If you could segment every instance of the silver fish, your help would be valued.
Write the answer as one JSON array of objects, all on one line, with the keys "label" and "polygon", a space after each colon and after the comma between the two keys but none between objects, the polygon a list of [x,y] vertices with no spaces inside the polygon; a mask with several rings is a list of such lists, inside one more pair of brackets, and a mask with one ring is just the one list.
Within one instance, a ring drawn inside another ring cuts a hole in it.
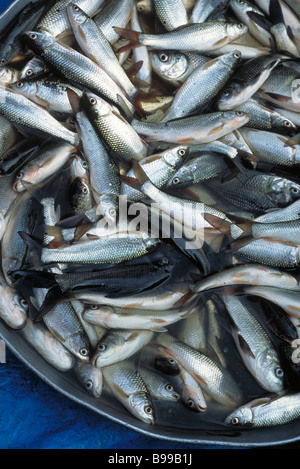
[{"label": "silver fish", "polygon": [[158,336],[156,340],[158,344],[162,345],[167,348],[170,352],[192,376],[196,378],[202,388],[206,393],[225,406],[233,407],[237,405],[241,398],[240,392],[235,382],[227,369],[222,367],[202,353],[177,340],[165,332],[164,334]]},{"label": "silver fish", "polygon": [[73,370],[75,374],[86,390],[89,394],[98,399],[101,396],[103,388],[103,378],[102,371],[98,368],[94,366],[87,362],[82,362],[78,360],[75,363]]},{"label": "silver fish", "polygon": [[270,392],[281,393],[284,389],[284,373],[281,367],[279,358],[274,345],[266,332],[251,311],[252,306],[248,303],[246,299],[228,295],[222,297],[231,319],[233,337],[242,359],[246,367],[262,388]]},{"label": "silver fish", "polygon": [[41,356],[56,369],[62,372],[66,372],[72,369],[75,363],[75,358],[64,346],[59,340],[55,338],[51,332],[46,327],[43,323],[36,323],[29,319],[25,328],[20,333]]},{"label": "silver fish", "polygon": [[299,393],[289,394],[278,397],[266,397],[255,399],[231,412],[225,419],[225,423],[235,426],[243,426],[256,428],[282,425],[299,418],[300,414],[299,403]]},{"label": "silver fish", "polygon": [[138,370],[133,363],[127,360],[122,360],[121,362],[111,365],[103,367],[103,373],[105,382],[115,398],[121,402],[127,409],[131,413],[137,418],[147,424],[155,424],[155,413],[151,397],[145,383]]},{"label": "silver fish", "polygon": [[132,356],[148,343],[150,342],[154,334],[152,331],[132,330],[117,330],[108,331],[100,341],[97,346],[97,348],[92,357],[91,362],[94,366],[102,368],[124,360]]}]

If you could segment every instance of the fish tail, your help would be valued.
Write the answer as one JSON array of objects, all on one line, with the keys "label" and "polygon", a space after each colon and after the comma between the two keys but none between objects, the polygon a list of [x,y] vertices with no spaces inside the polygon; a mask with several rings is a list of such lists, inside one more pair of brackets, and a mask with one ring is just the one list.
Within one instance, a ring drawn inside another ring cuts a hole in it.
[{"label": "fish tail", "polygon": [[247,236],[246,237],[233,241],[230,245],[230,249],[229,247],[228,252],[234,252],[246,246],[252,242],[254,238],[251,236]]},{"label": "fish tail", "polygon": [[124,175],[120,175],[120,180],[127,185],[128,185],[133,188],[139,191],[141,190],[141,184],[137,179]]},{"label": "fish tail", "polygon": [[253,221],[245,219],[241,217],[233,217],[234,221],[229,221],[208,213],[205,213],[203,216],[207,222],[211,224],[214,228],[230,238],[231,236],[231,228],[235,225],[243,231],[243,237],[250,237],[251,239]]},{"label": "fish tail", "polygon": [[142,186],[145,182],[149,181],[149,179],[146,173],[138,162],[134,161],[133,164],[133,168],[136,178]]},{"label": "fish tail", "polygon": [[139,35],[140,33],[138,31],[121,28],[117,27],[113,27],[114,30],[121,36],[130,41],[128,44],[120,48],[117,52],[120,53],[127,51],[140,46],[139,39]]}]

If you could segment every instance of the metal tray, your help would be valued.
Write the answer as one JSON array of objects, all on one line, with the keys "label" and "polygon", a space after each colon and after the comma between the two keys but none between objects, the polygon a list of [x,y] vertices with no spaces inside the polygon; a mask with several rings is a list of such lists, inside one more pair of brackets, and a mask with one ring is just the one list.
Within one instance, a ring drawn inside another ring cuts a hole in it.
[{"label": "metal tray", "polygon": [[[160,424],[150,427],[132,416],[117,402],[105,397],[98,399],[90,397],[79,385],[72,373],[63,373],[56,370],[43,359],[18,332],[8,328],[4,323],[0,323],[0,336],[17,358],[33,371],[41,379],[53,388],[75,402],[99,414],[132,430],[151,437],[184,444],[204,444],[254,448],[291,443],[300,440],[300,420],[281,426],[258,429],[247,429],[240,431],[233,429],[220,428],[211,424],[204,430],[168,427]],[[4,29],[8,22],[12,20],[30,0],[15,0],[0,17],[0,31]]]}]

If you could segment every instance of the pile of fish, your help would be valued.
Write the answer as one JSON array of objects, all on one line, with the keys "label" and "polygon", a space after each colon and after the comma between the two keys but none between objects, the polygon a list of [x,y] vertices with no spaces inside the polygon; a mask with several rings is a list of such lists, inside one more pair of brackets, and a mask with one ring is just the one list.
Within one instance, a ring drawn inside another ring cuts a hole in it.
[{"label": "pile of fish", "polygon": [[300,417],[300,291],[299,286],[300,238],[300,9],[297,0],[163,0],[64,0],[45,2],[37,0],[24,6],[0,34],[0,153],[1,321],[31,345],[57,372],[70,374],[92,398],[107,400],[146,423],[194,429],[216,424],[229,431],[235,428],[279,425]]}]

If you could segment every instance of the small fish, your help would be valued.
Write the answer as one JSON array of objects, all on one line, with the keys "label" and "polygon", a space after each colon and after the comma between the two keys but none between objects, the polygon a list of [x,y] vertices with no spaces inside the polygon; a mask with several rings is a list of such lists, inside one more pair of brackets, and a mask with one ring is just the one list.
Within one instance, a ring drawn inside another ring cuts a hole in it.
[{"label": "small fish", "polygon": [[67,372],[73,368],[75,364],[75,358],[64,346],[46,327],[43,323],[37,323],[28,318],[26,326],[20,333],[39,355],[43,357],[46,361],[56,369],[62,372]]},{"label": "small fish", "polygon": [[225,304],[231,320],[231,325],[233,337],[241,357],[246,367],[262,388],[269,392],[280,393],[284,390],[284,373],[281,367],[279,357],[275,348],[270,338],[253,314],[253,306],[243,298],[242,299],[231,295],[224,295],[222,298]]},{"label": "small fish", "polygon": [[110,306],[101,306],[93,305],[84,312],[83,316],[86,321],[93,324],[99,325],[102,327],[116,329],[132,329],[147,330],[161,332],[167,331],[166,327],[179,321],[190,313],[189,309],[180,311],[181,310],[169,310],[160,312],[156,311],[152,311],[131,309],[113,308]]},{"label": "small fish", "polygon": [[132,330],[115,330],[111,331],[108,331],[100,341],[97,346],[97,348],[91,359],[91,363],[95,366],[101,368],[120,362],[130,357],[136,353],[152,339],[154,333],[152,331]]},{"label": "small fish", "polygon": [[0,88],[0,114],[7,118],[16,125],[20,126],[28,132],[42,134],[44,138],[50,136],[57,139],[65,141],[73,145],[77,145],[79,142],[79,138],[77,134],[67,129],[57,120],[53,117],[44,109],[32,102],[22,95]]},{"label": "small fish", "polygon": [[11,328],[15,330],[19,330],[25,328],[28,322],[28,310],[29,306],[28,301],[24,298],[11,286],[6,282],[4,277],[1,272],[0,283],[1,298],[0,309],[0,318]]},{"label": "small fish", "polygon": [[184,405],[190,410],[194,412],[205,412],[207,409],[207,404],[206,399],[199,383],[193,376],[190,372],[186,371],[182,366],[179,375],[171,378],[174,383],[180,395],[180,398]]},{"label": "small fish", "polygon": [[226,423],[232,426],[246,426],[255,428],[262,427],[268,427],[282,425],[299,418],[300,414],[299,403],[299,393],[291,394],[288,393],[279,397],[263,397],[255,399],[235,410],[226,417],[225,422]]},{"label": "small fish", "polygon": [[35,79],[43,77],[47,75],[50,71],[48,67],[46,65],[41,59],[37,57],[33,57],[33,58],[29,60],[20,72],[19,77],[19,79],[15,79],[14,82],[25,80]]},{"label": "small fish", "polygon": [[158,336],[156,340],[158,344],[162,345],[167,348],[172,356],[179,361],[182,366],[198,381],[201,387],[206,393],[225,406],[235,406],[240,402],[241,396],[236,384],[227,369],[222,367],[202,353],[177,340],[165,332],[164,334]]},{"label": "small fish", "polygon": [[44,182],[48,178],[52,176],[58,170],[64,167],[70,160],[73,154],[76,153],[76,148],[68,143],[63,143],[55,144],[51,143],[51,144],[41,146],[40,150],[35,155],[33,159],[20,168],[16,175],[15,181],[13,185],[13,189],[18,192],[26,191],[26,184],[38,185]]},{"label": "small fish", "polygon": [[170,381],[165,378],[167,377],[162,376],[151,370],[144,367],[139,366],[138,370],[147,387],[148,390],[152,398],[161,401],[168,401],[175,402],[179,400],[179,395],[174,388]]},{"label": "small fish", "polygon": [[39,79],[41,80],[18,81],[12,84],[11,88],[35,103],[48,110],[72,115],[73,111],[68,96],[68,90],[73,90],[77,95],[82,95],[82,91],[68,84],[48,81],[47,79]]},{"label": "small fish", "polygon": [[275,67],[279,64],[280,59],[272,57],[264,56],[249,60],[244,64],[243,64],[224,88],[219,97],[217,105],[219,110],[230,110],[239,105],[245,102],[249,99],[261,88],[263,84],[270,76]]},{"label": "small fish", "polygon": [[132,124],[133,128],[141,135],[152,141],[158,141],[181,144],[195,145],[212,142],[247,124],[250,115],[239,111],[235,112],[217,112],[204,114],[197,116],[187,117],[163,123],[153,124],[147,123],[133,118]]},{"label": "small fish", "polygon": [[86,390],[92,397],[98,398],[101,396],[103,388],[103,378],[102,371],[98,368],[94,366],[87,362],[83,362],[76,360],[73,370],[75,374]]},{"label": "small fish", "polygon": [[221,20],[216,22],[209,22],[187,25],[179,29],[161,34],[146,34],[120,28],[114,28],[118,33],[125,38],[130,40],[129,44],[120,49],[120,51],[130,49],[142,45],[161,50],[174,50],[195,52],[202,53],[209,52],[216,49],[219,49],[234,40],[247,33],[248,28],[244,24],[228,23]]},{"label": "small fish", "polygon": [[236,285],[250,285],[273,286],[282,287],[286,289],[296,290],[299,288],[297,279],[293,275],[281,270],[259,265],[249,264],[250,265],[235,266],[214,274],[207,278],[199,281],[194,284],[193,291],[199,293],[207,290]]},{"label": "small fish", "polygon": [[223,88],[232,75],[240,60],[240,52],[237,50],[232,53],[225,54],[206,63],[202,66],[198,66],[185,81],[183,85],[178,89],[171,105],[161,121],[166,122],[170,120],[182,118],[191,114],[198,109],[205,109],[214,99]]},{"label": "small fish", "polygon": [[138,370],[132,362],[124,359],[120,362],[115,364],[103,367],[103,373],[105,381],[114,397],[124,405],[130,413],[134,415],[138,419],[147,424],[155,424],[155,412],[150,393]]}]

